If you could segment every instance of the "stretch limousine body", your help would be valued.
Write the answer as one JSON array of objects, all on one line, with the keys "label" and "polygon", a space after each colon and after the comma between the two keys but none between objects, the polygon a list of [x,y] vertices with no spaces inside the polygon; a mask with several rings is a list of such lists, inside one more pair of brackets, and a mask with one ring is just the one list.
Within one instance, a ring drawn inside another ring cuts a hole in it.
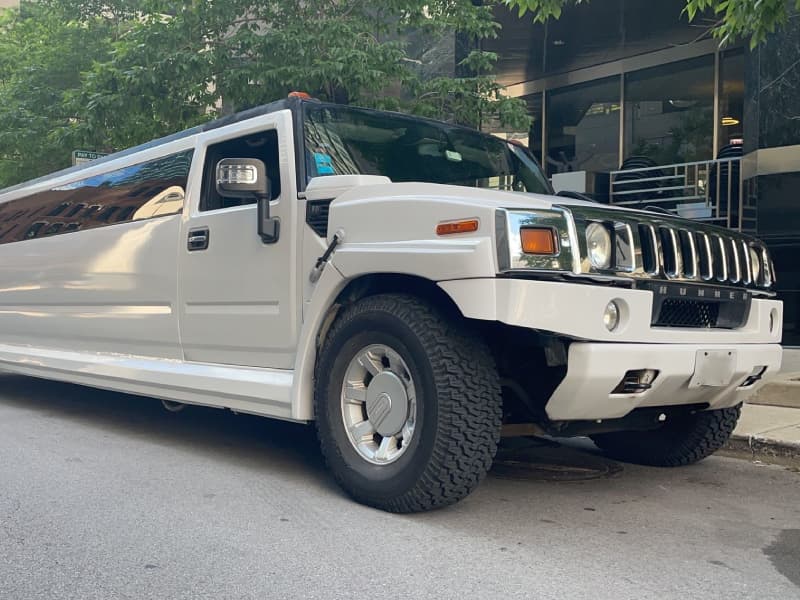
[{"label": "stretch limousine body", "polygon": [[734,427],[742,400],[780,367],[782,308],[771,292],[774,276],[766,247],[753,237],[655,212],[618,209],[555,195],[527,149],[473,130],[424,119],[291,97],[0,192],[0,365],[14,372],[161,398],[169,408],[194,403],[300,422],[316,421],[323,453],[339,484],[359,501],[391,511],[410,512],[446,505],[466,496],[489,470],[504,423],[562,436],[589,435],[610,455],[647,464],[675,466],[697,461],[721,447]]}]

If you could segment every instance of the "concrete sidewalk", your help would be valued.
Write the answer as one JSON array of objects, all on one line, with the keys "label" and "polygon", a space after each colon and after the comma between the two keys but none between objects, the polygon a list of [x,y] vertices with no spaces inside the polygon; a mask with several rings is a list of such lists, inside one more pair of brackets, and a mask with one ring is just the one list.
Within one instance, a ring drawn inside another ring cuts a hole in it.
[{"label": "concrete sidewalk", "polygon": [[727,449],[740,453],[747,452],[755,459],[783,464],[800,465],[800,349],[785,349],[781,374],[773,381],[767,384],[752,398],[745,403],[739,423],[731,438]]}]

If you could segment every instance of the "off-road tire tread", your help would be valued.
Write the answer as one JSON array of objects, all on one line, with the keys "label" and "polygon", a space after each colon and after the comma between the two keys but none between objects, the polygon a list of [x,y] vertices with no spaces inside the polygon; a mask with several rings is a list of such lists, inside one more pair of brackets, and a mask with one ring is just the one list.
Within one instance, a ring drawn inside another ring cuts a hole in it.
[{"label": "off-road tire tread", "polygon": [[671,426],[668,425],[661,429],[647,432],[619,432],[595,435],[591,437],[595,444],[612,457],[627,462],[652,466],[677,467],[695,463],[709,456],[721,448],[727,441],[735,428],[741,412],[741,404],[734,407],[699,412]]},{"label": "off-road tire tread", "polygon": [[[502,418],[502,405],[499,378],[493,357],[483,342],[465,333],[464,328],[418,298],[410,295],[382,294],[367,297],[345,308],[333,325],[320,354],[315,376],[315,397],[316,425],[323,456],[335,479],[356,501],[394,513],[420,512],[453,504],[472,492],[490,469],[499,442]],[[371,311],[388,313],[403,321],[417,337],[426,352],[431,365],[439,402],[438,430],[431,458],[415,485],[402,495],[386,500],[349,488],[337,466],[343,463],[338,447],[319,415],[323,414],[321,403],[328,398],[329,374],[335,358],[332,348],[336,343],[340,331],[353,320]]]}]

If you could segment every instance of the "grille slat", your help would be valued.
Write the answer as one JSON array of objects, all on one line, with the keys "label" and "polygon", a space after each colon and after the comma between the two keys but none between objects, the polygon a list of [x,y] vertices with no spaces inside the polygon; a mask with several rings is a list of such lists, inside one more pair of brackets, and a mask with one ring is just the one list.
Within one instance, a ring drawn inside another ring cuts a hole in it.
[{"label": "grille slat", "polygon": [[711,247],[714,276],[717,281],[724,282],[728,279],[727,265],[727,261],[724,244],[722,238],[718,235],[713,235],[711,238]]},{"label": "grille slat", "polygon": [[743,284],[749,285],[753,283],[752,278],[752,268],[749,251],[749,245],[745,240],[740,242],[742,254],[744,258],[744,271]]},{"label": "grille slat", "polygon": [[728,241],[730,249],[730,255],[731,259],[729,262],[731,276],[729,280],[733,283],[737,283],[741,281],[742,276],[738,245],[734,239],[729,239]]},{"label": "grille slat", "polygon": [[681,247],[683,275],[690,279],[697,279],[699,276],[699,258],[695,241],[695,237],[692,232],[683,229],[679,231],[679,239]]},{"label": "grille slat", "polygon": [[712,279],[714,274],[713,267],[713,258],[711,252],[710,240],[708,235],[704,233],[697,233],[699,254],[700,258],[700,275],[702,279],[708,281]]},{"label": "grille slat", "polygon": [[672,242],[671,231],[668,227],[659,227],[659,240],[661,245],[663,261],[663,273],[669,278],[674,278],[677,274],[677,264],[674,246]]},{"label": "grille slat", "polygon": [[655,229],[652,225],[640,224],[638,228],[640,238],[642,255],[643,268],[645,272],[655,276],[660,273],[659,247],[655,233]]}]

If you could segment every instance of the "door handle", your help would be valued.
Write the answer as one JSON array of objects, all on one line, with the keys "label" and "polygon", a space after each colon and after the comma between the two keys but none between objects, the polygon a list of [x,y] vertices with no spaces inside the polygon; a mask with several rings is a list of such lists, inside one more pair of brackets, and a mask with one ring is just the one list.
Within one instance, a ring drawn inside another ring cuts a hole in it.
[{"label": "door handle", "polygon": [[194,229],[189,231],[187,247],[188,251],[195,251],[204,250],[209,247],[209,243],[210,233],[208,227],[204,227],[202,228]]}]

